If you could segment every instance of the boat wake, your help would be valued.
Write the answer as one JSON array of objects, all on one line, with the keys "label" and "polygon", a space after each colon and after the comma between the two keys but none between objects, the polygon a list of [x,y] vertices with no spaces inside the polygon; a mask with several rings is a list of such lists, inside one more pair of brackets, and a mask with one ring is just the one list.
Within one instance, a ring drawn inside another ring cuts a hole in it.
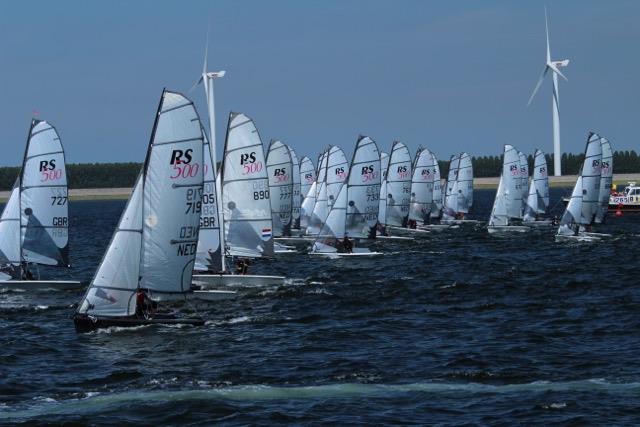
[{"label": "boat wake", "polygon": [[[619,395],[640,393],[640,382],[622,383],[613,383],[601,378],[582,380],[553,382],[544,381],[516,384],[494,385],[478,383],[457,383],[423,382],[404,384],[378,384],[344,383],[313,386],[293,386],[289,387],[262,385],[244,385],[217,387],[212,387],[206,382],[198,382],[199,388],[187,390],[164,389],[131,391],[116,393],[87,393],[81,398],[57,400],[52,397],[44,396],[26,405],[20,404],[0,407],[0,420],[26,420],[46,415],[83,414],[99,413],[123,405],[140,404],[145,405],[168,402],[213,401],[259,401],[370,398],[384,398],[415,394],[459,395],[505,395],[523,393],[574,392],[588,393],[592,392]],[[553,409],[565,408],[566,403],[553,403],[547,406]]]}]

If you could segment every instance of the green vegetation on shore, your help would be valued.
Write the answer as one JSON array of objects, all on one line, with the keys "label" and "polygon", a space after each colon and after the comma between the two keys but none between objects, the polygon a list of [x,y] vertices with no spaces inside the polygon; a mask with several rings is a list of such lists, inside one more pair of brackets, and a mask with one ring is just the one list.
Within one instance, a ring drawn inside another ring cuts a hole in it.
[{"label": "green vegetation on shore", "polygon": [[[131,162],[127,163],[93,163],[67,164],[67,174],[70,189],[101,188],[127,188],[132,187],[141,167],[141,163]],[[472,158],[474,170],[475,178],[494,177],[499,176],[502,163],[502,156],[481,156]],[[618,174],[625,173],[640,173],[640,156],[634,150],[630,151],[615,151],[613,161],[614,173]],[[577,155],[565,152],[562,157],[563,175],[576,175],[584,158],[583,154]],[[10,190],[14,183],[19,172],[20,167],[0,167],[0,191]],[[447,178],[449,164],[449,160],[439,160],[442,178]],[[546,155],[550,177],[553,175],[553,155]],[[533,156],[529,154],[528,158],[530,171],[533,167]]]}]

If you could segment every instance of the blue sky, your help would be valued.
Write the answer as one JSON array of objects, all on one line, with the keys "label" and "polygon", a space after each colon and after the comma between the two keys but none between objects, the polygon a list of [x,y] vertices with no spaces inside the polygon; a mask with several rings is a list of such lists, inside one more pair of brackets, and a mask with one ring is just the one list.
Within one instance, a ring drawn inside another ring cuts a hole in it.
[{"label": "blue sky", "polygon": [[[70,162],[142,161],[162,87],[186,93],[201,71],[207,20],[211,18],[210,69],[227,69],[227,76],[216,85],[218,140],[222,142],[229,110],[245,112],[255,120],[265,145],[272,138],[280,138],[302,155],[316,156],[323,145],[339,145],[350,155],[359,133],[371,136],[385,152],[396,138],[414,149],[423,144],[443,159],[464,149],[473,155],[499,154],[505,142],[531,153],[536,146],[551,153],[551,81],[545,83],[530,108],[525,105],[545,62],[544,2],[481,1],[150,1],[112,1],[104,2],[76,1],[0,2],[0,102],[2,165],[19,165],[33,109],[59,129]],[[565,70],[569,81],[560,85],[563,151],[582,152],[588,130],[595,130],[610,138],[615,149],[637,149],[636,121],[640,115],[639,77],[640,1],[549,1],[552,58],[572,60]],[[198,105],[203,121],[206,116],[203,91],[199,88],[188,94]]]}]

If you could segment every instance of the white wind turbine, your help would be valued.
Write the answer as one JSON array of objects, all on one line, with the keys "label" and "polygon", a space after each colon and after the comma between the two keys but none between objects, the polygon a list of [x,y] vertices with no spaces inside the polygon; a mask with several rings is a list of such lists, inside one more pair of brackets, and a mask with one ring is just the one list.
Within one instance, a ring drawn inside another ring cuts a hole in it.
[{"label": "white wind turbine", "polygon": [[552,99],[553,117],[554,162],[554,176],[561,176],[561,158],[560,135],[559,108],[558,75],[568,82],[568,80],[559,69],[559,67],[566,67],[569,63],[568,59],[557,61],[552,61],[550,52],[549,31],[547,11],[545,6],[546,47],[546,61],[545,66],[540,76],[532,94],[527,104],[529,106],[541,85],[548,72],[551,70],[553,79],[553,95]]}]

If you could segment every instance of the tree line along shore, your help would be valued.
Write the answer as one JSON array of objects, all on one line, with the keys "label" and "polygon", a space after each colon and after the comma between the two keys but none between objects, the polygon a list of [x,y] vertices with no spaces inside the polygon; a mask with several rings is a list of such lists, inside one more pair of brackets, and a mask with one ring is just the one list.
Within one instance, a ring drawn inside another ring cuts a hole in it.
[{"label": "tree line along shore", "polygon": [[[127,197],[141,168],[141,163],[129,162],[127,163],[91,163],[67,164],[67,176],[72,198],[114,198]],[[499,174],[502,168],[502,156],[479,156],[472,159],[475,180],[474,184],[479,188],[491,188],[497,186]],[[640,178],[640,156],[632,149],[631,151],[615,151],[613,157],[614,173],[614,183],[623,184]],[[546,154],[551,186],[572,186],[584,157],[583,154],[564,153],[562,157],[562,169],[565,175],[561,177],[553,177],[553,156]],[[19,173],[19,167],[0,167],[0,192],[7,192],[12,188]],[[439,164],[442,176],[447,177],[449,161],[440,160]],[[528,155],[529,170],[533,170],[533,155]],[[0,194],[0,198],[4,198],[5,194]]]}]

